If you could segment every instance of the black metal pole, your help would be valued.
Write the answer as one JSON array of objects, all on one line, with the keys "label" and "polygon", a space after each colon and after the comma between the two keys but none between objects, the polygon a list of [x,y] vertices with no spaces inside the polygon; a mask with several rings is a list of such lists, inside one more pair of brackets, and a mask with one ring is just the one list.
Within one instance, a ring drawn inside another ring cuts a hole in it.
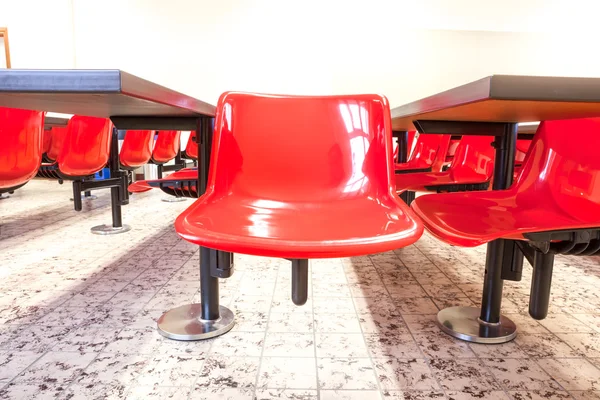
[{"label": "black metal pole", "polygon": [[213,277],[211,274],[211,249],[200,246],[200,277],[201,303],[202,307],[201,314],[201,319],[206,320],[214,320],[218,319],[220,315],[219,310],[219,287],[218,278]]},{"label": "black metal pole", "polygon": [[403,163],[407,162],[408,158],[408,131],[393,131],[393,137],[397,138],[398,150],[396,161],[398,163]]},{"label": "black metal pole", "polygon": [[[486,262],[480,319],[489,323],[498,323],[500,320],[500,314],[503,286],[503,281],[501,277],[504,260],[504,239],[498,239],[488,243],[487,248]],[[516,123],[507,123],[502,136],[496,137],[495,144],[495,160],[492,190],[502,190],[507,189],[512,185],[514,166],[514,158],[518,127]]]},{"label": "black metal pole", "polygon": [[[211,249],[200,246],[200,264],[201,296],[202,311],[201,318],[205,320],[214,320],[219,318],[219,285],[218,278],[213,277],[211,273]],[[198,146],[198,196],[200,196],[206,191],[210,159],[210,154],[212,131],[212,118],[199,118],[197,122],[196,135]]]},{"label": "black metal pole", "polygon": [[75,211],[81,211],[82,209],[82,204],[81,193],[82,183],[80,180],[76,180],[72,182],[73,193],[73,197],[74,207]]},{"label": "black metal pole", "polygon": [[554,255],[553,253],[544,254],[539,251],[535,251],[533,267],[533,272],[531,285],[529,309],[529,314],[535,319],[540,320],[546,318],[548,313],[550,297],[552,275],[553,271]]},{"label": "black metal pole", "polygon": [[297,305],[303,305],[306,303],[308,296],[308,271],[309,259],[292,259],[292,291],[291,295],[292,297],[292,301]]},{"label": "black metal pole", "polygon": [[[111,178],[115,178],[120,177],[120,168],[118,146],[118,131],[115,126],[112,133],[110,149],[109,166]],[[111,187],[111,200],[112,222],[113,227],[118,228],[122,227],[121,200],[121,190],[127,190],[127,188],[117,187]]]}]

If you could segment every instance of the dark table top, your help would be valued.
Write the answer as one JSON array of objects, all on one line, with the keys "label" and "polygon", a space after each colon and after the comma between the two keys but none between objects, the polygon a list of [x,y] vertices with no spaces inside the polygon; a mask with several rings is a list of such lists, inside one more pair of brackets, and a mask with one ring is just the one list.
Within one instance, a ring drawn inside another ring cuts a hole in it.
[{"label": "dark table top", "polygon": [[214,116],[215,106],[119,70],[36,70],[12,69],[10,70],[0,70],[0,106],[100,117],[128,116],[179,117]]},{"label": "dark table top", "polygon": [[392,125],[394,130],[414,130],[413,120],[421,120],[516,122],[528,122],[561,119],[600,117],[600,78],[550,77],[505,75],[493,75],[393,109],[392,114]]}]

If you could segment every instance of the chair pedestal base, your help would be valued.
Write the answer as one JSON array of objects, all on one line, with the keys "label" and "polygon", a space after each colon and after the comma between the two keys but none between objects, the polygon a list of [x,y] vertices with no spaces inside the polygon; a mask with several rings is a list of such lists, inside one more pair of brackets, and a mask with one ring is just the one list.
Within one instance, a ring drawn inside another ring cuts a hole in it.
[{"label": "chair pedestal base", "polygon": [[[96,195],[92,195],[88,196],[82,195],[81,198],[83,200],[96,200],[97,198],[97,196]],[[73,201],[73,198],[70,198],[70,201]]]},{"label": "chair pedestal base", "polygon": [[4,194],[0,194],[0,200],[7,199],[11,197],[9,196]]},{"label": "chair pedestal base", "polygon": [[163,336],[171,339],[183,341],[191,341],[208,339],[216,337],[224,334],[231,330],[235,324],[235,320],[233,312],[224,306],[219,307],[220,318],[213,320],[201,320],[202,304],[188,304],[169,310],[160,317],[157,323],[158,327],[158,332]]},{"label": "chair pedestal base", "polygon": [[104,225],[99,225],[91,228],[91,232],[94,234],[101,235],[110,235],[123,233],[127,232],[131,230],[131,226],[124,224],[120,227],[114,227],[110,225],[102,224]]},{"label": "chair pedestal base", "polygon": [[184,197],[180,197],[170,196],[168,197],[162,198],[161,201],[166,202],[180,202],[188,200]]},{"label": "chair pedestal base", "polygon": [[473,307],[460,306],[447,308],[441,311],[437,315],[437,320],[438,324],[444,332],[456,338],[470,342],[488,344],[498,344],[508,342],[512,340],[516,337],[516,326],[512,320],[500,315],[500,322],[496,324],[487,323],[479,319],[481,311],[479,308]]}]

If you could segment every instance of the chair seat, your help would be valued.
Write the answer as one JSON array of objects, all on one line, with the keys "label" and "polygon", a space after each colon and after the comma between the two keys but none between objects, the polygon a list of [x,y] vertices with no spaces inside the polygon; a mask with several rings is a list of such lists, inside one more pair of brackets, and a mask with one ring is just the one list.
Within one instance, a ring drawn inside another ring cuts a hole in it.
[{"label": "chair seat", "polygon": [[410,245],[422,235],[423,225],[415,221],[413,213],[394,198],[383,204],[363,199],[355,199],[314,203],[283,203],[274,201],[227,196],[220,198],[210,195],[202,197],[176,220],[176,230],[186,240],[207,247],[232,252],[263,256],[306,259],[311,258],[344,257],[382,252]]},{"label": "chair seat", "polygon": [[544,201],[542,205],[532,199],[526,204],[518,204],[514,190],[499,191],[456,193],[425,195],[417,198],[412,204],[412,208],[422,219],[426,227],[433,235],[450,244],[459,246],[472,247],[480,245],[499,238],[514,239],[524,239],[523,234],[533,232],[590,228],[598,227],[598,223],[584,222],[577,218],[571,216],[559,207],[556,203]]},{"label": "chair seat", "polygon": [[128,190],[133,193],[137,193],[144,192],[148,191],[154,188],[160,188],[162,184],[169,182],[192,181],[197,181],[198,175],[197,168],[185,168],[178,171],[172,173],[166,177],[162,179],[154,180],[148,180],[136,181],[129,185]]}]

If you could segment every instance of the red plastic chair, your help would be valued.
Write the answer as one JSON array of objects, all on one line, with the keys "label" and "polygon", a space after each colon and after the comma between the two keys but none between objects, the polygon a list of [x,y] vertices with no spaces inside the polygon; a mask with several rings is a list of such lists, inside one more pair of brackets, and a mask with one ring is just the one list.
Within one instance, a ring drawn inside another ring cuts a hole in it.
[{"label": "red plastic chair", "polygon": [[521,139],[516,141],[515,157],[514,176],[514,180],[516,180],[522,168],[525,157],[528,151],[532,141],[528,139]]},{"label": "red plastic chair", "polygon": [[413,219],[408,207],[397,198],[392,182],[391,141],[389,107],[385,98],[373,95],[318,97],[265,96],[239,93],[226,93],[220,97],[212,152],[213,159],[206,193],[176,220],[176,231],[188,241],[218,250],[266,256],[292,258],[343,257],[381,252],[406,246],[416,241],[421,233],[420,223]]},{"label": "red plastic chair", "polygon": [[454,138],[454,140],[451,136],[447,152],[446,151],[445,161],[446,165],[451,163],[453,159],[457,149],[460,143],[461,138]]},{"label": "red plastic chair", "polygon": [[193,160],[197,160],[198,158],[198,144],[196,141],[196,133],[197,132],[193,131],[190,134],[189,139],[186,145],[185,153],[185,157]]},{"label": "red plastic chair", "polygon": [[11,192],[22,186],[34,177],[41,163],[42,155],[42,138],[44,126],[44,112],[24,110],[0,107],[0,193]]},{"label": "red plastic chair", "polygon": [[67,127],[52,127],[50,131],[51,137],[50,142],[50,146],[46,154],[47,158],[53,161],[57,160],[58,157],[62,149],[67,133]]},{"label": "red plastic chair", "polygon": [[534,268],[529,312],[536,319],[543,319],[547,314],[554,254],[591,255],[600,253],[600,158],[596,152],[600,143],[600,119],[569,120],[542,122],[532,142],[521,172],[509,190],[483,192],[455,193],[423,196],[415,200],[412,207],[423,220],[427,228],[433,235],[450,244],[469,247],[480,245],[496,239],[513,239],[526,244],[518,246]]},{"label": "red plastic chair", "polygon": [[61,175],[71,178],[85,177],[94,174],[104,168],[108,162],[110,149],[110,141],[113,127],[110,119],[92,117],[74,116],[69,121],[67,129],[67,133],[62,150],[57,161]]},{"label": "red plastic chair", "polygon": [[437,172],[441,171],[445,161],[445,157],[450,140],[450,135],[436,135],[422,134],[418,136],[415,148],[409,158],[408,162],[395,165],[395,173],[399,174],[421,172]]},{"label": "red plastic chair", "polygon": [[193,340],[213,337],[229,330],[233,325],[233,313],[218,304],[218,277],[230,270],[227,252],[286,258],[292,261],[292,299],[298,306],[307,301],[308,258],[344,257],[382,252],[410,245],[421,236],[423,228],[407,206],[397,197],[393,183],[392,137],[389,105],[386,98],[375,95],[315,97],[300,97],[235,93],[222,94],[217,105],[210,167],[206,192],[175,220],[176,231],[185,239],[200,246],[201,289],[202,305],[185,305],[167,312],[158,321],[159,332],[165,336],[183,340]]},{"label": "red plastic chair", "polygon": [[396,187],[399,194],[407,190],[414,191],[435,191],[439,192],[450,191],[479,190],[487,190],[493,173],[494,149],[491,144],[494,139],[483,136],[463,136],[450,166],[446,171],[436,172],[422,172],[396,175]]},{"label": "red plastic chair", "polygon": [[152,161],[156,164],[164,164],[175,158],[180,150],[180,131],[159,131],[152,155]]},{"label": "red plastic chair", "polygon": [[597,148],[600,143],[600,119],[572,120],[542,122],[534,139],[520,175],[510,189],[501,191],[458,193],[419,197],[412,206],[434,235],[451,244],[470,247],[479,245],[498,238],[525,240],[524,234],[532,232],[600,227],[600,158],[597,153]]},{"label": "red plastic chair", "polygon": [[126,132],[120,152],[119,157],[120,163],[123,168],[129,170],[133,170],[142,166],[148,163],[152,156],[152,148],[154,136],[154,131],[148,130],[131,130]]},{"label": "red plastic chair", "polygon": [[51,129],[46,129],[43,131],[42,140],[42,154],[44,155],[50,150],[51,144],[52,134]]}]

